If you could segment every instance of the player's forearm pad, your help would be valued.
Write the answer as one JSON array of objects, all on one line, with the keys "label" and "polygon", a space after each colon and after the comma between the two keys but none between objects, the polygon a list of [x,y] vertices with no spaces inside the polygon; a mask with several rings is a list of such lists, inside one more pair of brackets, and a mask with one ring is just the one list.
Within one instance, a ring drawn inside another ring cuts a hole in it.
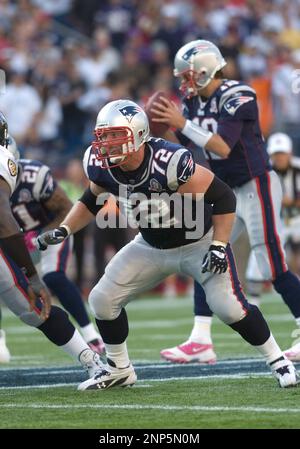
[{"label": "player's forearm pad", "polygon": [[200,147],[204,148],[208,141],[213,135],[213,133],[205,129],[189,120],[186,120],[186,123],[184,127],[180,132],[191,140],[197,145],[202,146]]},{"label": "player's forearm pad", "polygon": [[10,257],[25,273],[28,278],[36,274],[36,270],[26,246],[22,232],[8,237],[0,239],[0,246],[6,255]]},{"label": "player's forearm pad", "polygon": [[236,198],[234,193],[230,187],[222,181],[215,175],[214,178],[208,189],[205,193],[204,198],[205,202],[210,203],[208,204],[213,204],[213,215],[219,215],[231,213],[234,213],[236,209]]},{"label": "player's forearm pad", "polygon": [[81,198],[79,198],[79,201],[83,203],[92,214],[96,216],[99,211],[103,206],[102,205],[98,205],[96,204],[97,198],[97,196],[93,194],[93,193],[89,187],[88,187],[83,194]]}]

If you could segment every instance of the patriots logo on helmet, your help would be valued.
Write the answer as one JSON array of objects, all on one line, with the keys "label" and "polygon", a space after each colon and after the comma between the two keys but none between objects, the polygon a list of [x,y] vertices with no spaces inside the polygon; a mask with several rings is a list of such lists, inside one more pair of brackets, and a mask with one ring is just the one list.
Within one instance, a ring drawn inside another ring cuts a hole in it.
[{"label": "patriots logo on helmet", "polygon": [[182,57],[185,61],[189,60],[191,56],[199,52],[201,50],[206,49],[209,47],[206,45],[200,44],[194,47],[193,47],[186,52]]},{"label": "patriots logo on helmet", "polygon": [[227,112],[231,115],[233,116],[236,112],[238,108],[244,104],[254,100],[254,97],[247,96],[243,95],[237,97],[229,99],[225,104],[224,107]]},{"label": "patriots logo on helmet", "polygon": [[135,115],[140,112],[141,112],[141,109],[135,106],[129,106],[131,105],[124,107],[121,109],[118,110],[121,112],[121,113],[128,121],[130,123]]}]

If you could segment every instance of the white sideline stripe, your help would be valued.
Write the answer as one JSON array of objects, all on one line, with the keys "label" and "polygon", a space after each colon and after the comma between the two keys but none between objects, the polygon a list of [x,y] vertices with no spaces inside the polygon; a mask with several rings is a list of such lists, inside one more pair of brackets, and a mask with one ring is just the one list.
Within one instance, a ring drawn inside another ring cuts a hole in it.
[{"label": "white sideline stripe", "polygon": [[15,361],[22,360],[41,360],[45,359],[45,357],[41,355],[26,355],[22,356],[11,356],[12,360],[17,360]]},{"label": "white sideline stripe", "polygon": [[[0,387],[0,390],[13,390],[40,389],[49,389],[50,387],[53,388],[59,388],[73,386],[78,385],[78,383],[59,383],[55,384],[50,384],[36,385],[16,386],[11,386],[3,387],[5,386]],[[0,402],[0,410],[2,406],[2,405]]]},{"label": "white sideline stripe", "polygon": [[[136,381],[139,383],[134,387],[141,387],[140,383],[147,382],[157,382],[180,381],[200,380],[221,379],[239,379],[246,378],[263,377],[270,376],[270,373],[261,372],[251,373],[247,373],[227,375],[222,374],[218,375],[192,376],[187,377],[183,376],[178,377],[158,378],[152,378]],[[79,383],[58,383],[54,384],[33,385],[19,386],[4,386],[0,387],[0,390],[6,390],[38,389],[61,388],[61,387],[78,386]],[[1,408],[1,402],[0,404],[0,410]]]},{"label": "white sideline stripe", "polygon": [[28,404],[10,403],[8,404],[1,404],[2,409],[3,408],[51,409],[108,409],[139,410],[150,410],[173,411],[180,411],[184,410],[193,411],[213,412],[217,411],[230,412],[236,411],[237,412],[247,412],[254,413],[252,412],[279,413],[300,413],[300,408],[297,409],[289,408],[254,407],[209,406],[183,406],[161,405],[121,404],[69,404],[71,405],[63,404],[36,404],[38,403]]}]

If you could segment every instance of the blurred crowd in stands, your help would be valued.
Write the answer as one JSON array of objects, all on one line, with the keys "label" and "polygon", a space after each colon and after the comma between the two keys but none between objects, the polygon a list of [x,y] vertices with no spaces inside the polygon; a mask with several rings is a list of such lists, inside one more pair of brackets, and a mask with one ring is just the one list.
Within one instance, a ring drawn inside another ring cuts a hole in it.
[{"label": "blurred crowd in stands", "polygon": [[252,84],[257,90],[260,101],[262,125],[266,138],[271,131],[278,130],[288,132],[295,141],[296,150],[300,155],[300,98],[292,90],[293,76],[300,76],[295,70],[300,69],[300,0],[84,0],[0,0],[0,67],[5,70],[7,77],[6,95],[0,95],[0,108],[7,117],[11,132],[19,144],[22,153],[28,154],[60,167],[73,156],[81,156],[83,149],[90,142],[97,112],[104,103],[117,97],[129,97],[142,104],[153,91],[160,89],[166,91],[173,97],[178,96],[178,90],[172,74],[172,62],[177,49],[189,40],[201,38],[211,40],[219,46],[228,62],[225,75],[231,78],[240,78]]},{"label": "blurred crowd in stands", "polygon": [[132,99],[143,105],[149,96],[158,89],[167,92],[172,99],[179,102],[178,86],[173,76],[173,59],[176,52],[184,43],[194,39],[208,39],[218,45],[228,63],[225,70],[226,77],[245,80],[256,89],[259,100],[261,124],[265,137],[278,130],[288,133],[293,140],[296,154],[300,155],[300,95],[292,87],[300,88],[300,0],[68,0],[0,0],[0,68],[5,71],[7,79],[6,92],[0,95],[0,109],[5,115],[8,121],[10,132],[18,143],[22,156],[41,160],[50,166],[60,178],[74,158],[82,158],[84,150],[91,142],[97,112],[106,102],[123,97]]}]

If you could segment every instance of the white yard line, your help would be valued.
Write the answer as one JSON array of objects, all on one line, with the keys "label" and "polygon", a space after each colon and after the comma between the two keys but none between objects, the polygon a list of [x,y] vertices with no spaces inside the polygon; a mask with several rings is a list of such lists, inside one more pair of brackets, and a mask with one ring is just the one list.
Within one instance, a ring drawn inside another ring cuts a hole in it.
[{"label": "white yard line", "polygon": [[283,408],[261,407],[236,407],[217,405],[219,406],[187,406],[181,405],[181,406],[146,404],[145,405],[139,404],[69,404],[71,405],[63,404],[42,404],[34,403],[30,404],[9,403],[5,404],[1,404],[1,408],[5,408],[10,409],[10,408],[31,409],[71,409],[98,409],[102,410],[106,409],[129,410],[149,410],[172,411],[185,411],[220,412],[218,411],[226,412],[255,413],[253,412],[262,413],[300,413],[300,408]]}]

